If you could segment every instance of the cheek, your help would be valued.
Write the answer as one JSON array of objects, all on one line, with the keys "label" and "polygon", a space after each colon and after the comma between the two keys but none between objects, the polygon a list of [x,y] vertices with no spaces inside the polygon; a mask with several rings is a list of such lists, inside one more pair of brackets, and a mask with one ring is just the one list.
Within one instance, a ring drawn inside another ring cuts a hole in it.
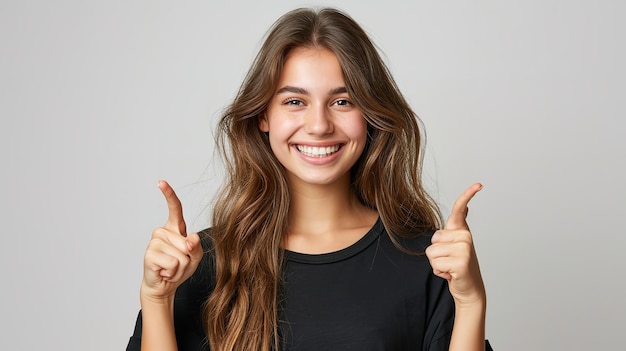
[{"label": "cheek", "polygon": [[297,132],[299,128],[299,123],[297,118],[292,118],[286,115],[276,115],[268,118],[266,123],[267,129],[270,135],[270,139],[279,139],[284,142],[288,140],[291,136]]},{"label": "cheek", "polygon": [[290,140],[293,134],[294,128],[289,122],[282,119],[270,118],[265,124],[266,128],[265,132],[268,132],[269,142],[271,147],[274,154],[284,153],[286,149],[288,149]]},{"label": "cheek", "polygon": [[355,140],[357,140],[364,143],[367,139],[367,123],[365,119],[361,117],[360,118],[355,120],[351,125],[348,130],[352,131],[351,132],[351,138]]}]

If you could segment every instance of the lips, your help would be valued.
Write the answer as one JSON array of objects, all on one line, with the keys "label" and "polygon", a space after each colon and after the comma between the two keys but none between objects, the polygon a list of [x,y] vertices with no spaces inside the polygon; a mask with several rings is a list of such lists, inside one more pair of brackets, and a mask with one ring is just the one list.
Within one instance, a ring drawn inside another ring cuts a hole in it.
[{"label": "lips", "polygon": [[336,144],[338,145],[320,146],[296,145],[296,149],[301,153],[306,156],[311,157],[321,158],[329,156],[335,153],[340,150],[342,144]]}]

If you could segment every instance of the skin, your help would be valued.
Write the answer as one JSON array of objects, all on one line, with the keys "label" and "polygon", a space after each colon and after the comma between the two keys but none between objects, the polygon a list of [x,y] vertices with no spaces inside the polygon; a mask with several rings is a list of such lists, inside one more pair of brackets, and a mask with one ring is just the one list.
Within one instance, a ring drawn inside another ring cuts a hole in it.
[{"label": "skin", "polygon": [[168,219],[164,227],[156,228],[153,232],[144,257],[144,274],[140,292],[140,300],[143,318],[142,339],[142,350],[166,351],[177,350],[173,319],[174,297],[177,287],[190,277],[196,269],[203,255],[200,239],[197,233],[187,234],[181,203],[171,186],[165,181],[159,181],[158,186],[165,198],[168,206],[169,214]]},{"label": "skin", "polygon": [[[267,112],[258,125],[262,132],[269,132],[269,139],[272,150],[287,172],[291,193],[289,228],[283,243],[284,248],[293,251],[312,254],[336,251],[351,245],[363,236],[376,221],[378,214],[360,203],[350,188],[350,170],[360,156],[366,144],[367,134],[367,124],[361,111],[351,101],[346,89],[342,71],[336,56],[326,49],[299,48],[292,51],[285,62],[276,93],[268,106]],[[337,151],[329,155],[312,157],[297,148],[303,146],[311,147],[340,147]]]},{"label": "skin", "polygon": [[482,184],[476,183],[467,188],[455,202],[450,215],[443,229],[436,231],[431,240],[432,244],[427,248],[426,253],[435,275],[447,280],[450,291],[455,303],[455,318],[451,342],[449,350],[459,351],[464,350],[473,351],[484,350],[486,307],[486,294],[477,259],[470,230],[466,221],[469,202],[477,192],[482,189]]},{"label": "skin", "polygon": [[[360,156],[366,144],[367,132],[367,124],[360,110],[351,101],[346,89],[340,65],[335,55],[328,50],[300,48],[292,51],[285,62],[277,90],[259,126],[263,132],[268,132],[270,144],[273,152],[288,172],[290,184],[300,187],[310,185],[329,185],[335,182],[345,183],[348,172]],[[325,157],[315,156],[311,157],[297,149],[302,146],[317,147],[341,146],[338,151]]]},{"label": "skin", "polygon": [[[349,246],[362,237],[377,220],[378,214],[360,203],[350,188],[350,170],[362,152],[366,141],[366,123],[360,110],[350,103],[339,64],[334,54],[328,50],[299,48],[293,51],[286,61],[277,91],[259,125],[261,131],[268,132],[272,149],[287,171],[291,192],[289,227],[283,243],[284,249],[311,254],[336,251]],[[168,183],[160,180],[158,185],[168,203],[169,215],[165,226],[154,230],[144,258],[144,275],[140,294],[143,319],[142,350],[177,350],[173,321],[173,301],[176,288],[194,273],[202,256],[200,240],[196,233],[187,234],[180,201]],[[455,303],[455,320],[450,350],[461,351],[484,350],[484,336],[486,297],[470,230],[466,220],[469,200],[483,187],[478,183],[469,187],[456,201],[444,228],[433,235],[432,244],[426,251],[434,273],[447,281]],[[298,145],[329,147],[339,145],[339,150],[332,155],[312,156],[298,149]]]}]

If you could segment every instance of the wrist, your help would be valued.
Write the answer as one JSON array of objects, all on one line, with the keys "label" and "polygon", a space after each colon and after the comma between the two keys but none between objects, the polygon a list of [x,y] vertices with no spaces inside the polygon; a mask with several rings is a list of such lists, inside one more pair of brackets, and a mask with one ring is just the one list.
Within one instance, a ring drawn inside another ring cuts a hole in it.
[{"label": "wrist", "polygon": [[177,350],[177,346],[174,321],[174,297],[153,296],[145,292],[151,289],[142,289],[140,297],[142,320],[142,343],[142,350]]},{"label": "wrist", "polygon": [[165,295],[158,295],[151,292],[151,289],[142,284],[140,291],[140,301],[142,308],[146,305],[154,306],[158,306],[173,307],[175,294]]},{"label": "wrist", "polygon": [[485,299],[478,299],[470,303],[466,303],[455,305],[454,325],[449,350],[454,351],[470,351],[468,350],[476,351],[485,349],[485,331],[486,309],[486,304]]},{"label": "wrist", "polygon": [[467,299],[460,301],[455,300],[455,310],[458,312],[469,311],[467,312],[474,311],[486,311],[486,296],[479,296],[472,299]]},{"label": "wrist", "polygon": [[486,309],[486,299],[487,301],[486,292],[483,285],[473,291],[469,291],[462,293],[452,293],[456,309],[465,309],[469,310]]}]

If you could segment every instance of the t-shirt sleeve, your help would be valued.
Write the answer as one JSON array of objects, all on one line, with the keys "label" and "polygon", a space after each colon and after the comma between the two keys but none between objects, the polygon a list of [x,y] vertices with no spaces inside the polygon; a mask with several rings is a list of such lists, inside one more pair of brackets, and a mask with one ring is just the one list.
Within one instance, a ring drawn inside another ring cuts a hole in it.
[{"label": "t-shirt sleeve", "polygon": [[133,334],[132,335],[129,340],[129,342],[126,348],[126,351],[140,351],[141,347],[142,320],[141,311],[140,311],[137,318]]},{"label": "t-shirt sleeve", "polygon": [[423,351],[448,351],[454,322],[454,302],[447,285],[446,281],[438,277],[433,274],[430,279],[427,298],[428,299],[427,314],[427,321],[425,333]]},{"label": "t-shirt sleeve", "polygon": [[[430,285],[429,292],[429,311],[433,311],[429,315],[430,317],[427,323],[426,331],[424,341],[424,351],[449,351],[450,341],[454,324],[454,314],[455,306],[454,301],[449,291],[448,285],[446,281],[433,275],[433,280]],[[493,351],[488,340],[485,340],[485,351]]]}]

